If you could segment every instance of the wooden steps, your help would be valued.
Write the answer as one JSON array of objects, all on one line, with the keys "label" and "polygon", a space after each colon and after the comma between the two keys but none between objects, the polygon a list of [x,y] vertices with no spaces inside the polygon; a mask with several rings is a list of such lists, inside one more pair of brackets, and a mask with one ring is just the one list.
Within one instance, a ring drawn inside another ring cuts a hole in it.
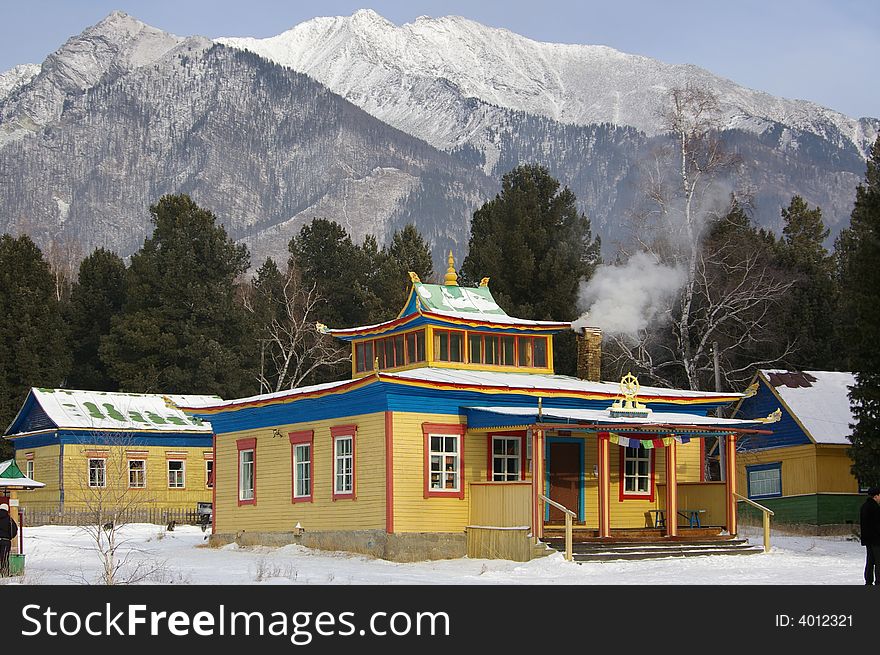
[{"label": "wooden steps", "polygon": [[[689,557],[709,555],[746,555],[762,553],[764,548],[751,545],[747,539],[739,539],[726,536],[721,537],[688,539],[680,538],[664,538],[652,540],[619,540],[616,535],[610,540],[576,541],[573,545],[573,560],[579,562],[656,559],[674,557]],[[564,552],[564,538],[547,537],[542,541],[558,552]]]}]

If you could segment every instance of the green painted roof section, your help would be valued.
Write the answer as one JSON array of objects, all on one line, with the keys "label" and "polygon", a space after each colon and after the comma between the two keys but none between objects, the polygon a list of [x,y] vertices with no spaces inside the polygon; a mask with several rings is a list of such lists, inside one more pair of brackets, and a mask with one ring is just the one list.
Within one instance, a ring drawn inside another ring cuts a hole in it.
[{"label": "green painted roof section", "polygon": [[482,315],[489,317],[508,317],[505,311],[498,306],[488,287],[464,287],[433,284],[415,283],[414,287],[416,296],[424,310],[459,314]]},{"label": "green painted roof section", "polygon": [[24,473],[19,468],[14,459],[3,463],[7,465],[0,470],[0,479],[16,479],[25,477]]}]

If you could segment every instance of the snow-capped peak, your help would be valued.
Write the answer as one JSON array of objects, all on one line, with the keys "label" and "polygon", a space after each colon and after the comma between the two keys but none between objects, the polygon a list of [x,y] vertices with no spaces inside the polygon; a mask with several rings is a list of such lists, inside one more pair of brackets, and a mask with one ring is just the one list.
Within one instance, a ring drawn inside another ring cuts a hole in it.
[{"label": "snow-capped peak", "polygon": [[[855,120],[838,112],[807,102],[780,98],[744,87],[696,66],[668,64],[651,58],[624,53],[606,46],[542,43],[500,28],[493,28],[459,16],[423,17],[398,27],[370,10],[362,10],[349,17],[314,18],[270,39],[222,38],[217,40],[227,45],[251,50],[273,61],[308,74],[381,119],[444,147],[449,145],[448,125],[451,117],[436,114],[436,106],[459,107],[462,96],[500,107],[546,116],[561,122],[579,124],[609,123],[634,127],[650,135],[664,131],[660,114],[669,89],[690,83],[710,88],[719,96],[724,118],[730,126],[745,124],[743,118],[752,118],[756,130],[769,120],[824,136],[837,132],[864,152],[876,134],[876,123]],[[411,116],[412,109],[424,103],[416,98],[430,86],[435,93],[440,80],[447,81],[448,100],[439,99],[430,106],[433,116]],[[414,125],[422,125],[422,133],[414,132]],[[431,138],[443,132],[444,139]]]}]

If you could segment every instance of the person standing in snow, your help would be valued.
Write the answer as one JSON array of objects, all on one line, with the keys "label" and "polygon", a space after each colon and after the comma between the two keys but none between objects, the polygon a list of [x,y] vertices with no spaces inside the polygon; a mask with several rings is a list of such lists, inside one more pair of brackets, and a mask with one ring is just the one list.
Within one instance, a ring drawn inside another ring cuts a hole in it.
[{"label": "person standing in snow", "polygon": [[18,527],[16,523],[9,514],[9,505],[3,502],[0,506],[0,576],[9,576],[9,556],[11,548],[12,539],[17,535]]},{"label": "person standing in snow", "polygon": [[871,487],[867,493],[868,497],[860,509],[860,521],[861,543],[866,549],[865,585],[874,585],[876,581],[880,581],[880,487]]}]

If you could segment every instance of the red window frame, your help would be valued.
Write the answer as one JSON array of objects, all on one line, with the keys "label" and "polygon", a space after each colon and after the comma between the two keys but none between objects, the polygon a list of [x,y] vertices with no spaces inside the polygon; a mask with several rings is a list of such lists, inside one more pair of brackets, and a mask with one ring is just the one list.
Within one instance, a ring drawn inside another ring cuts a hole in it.
[{"label": "red window frame", "polygon": [[[291,447],[291,503],[313,502],[314,496],[314,475],[315,471],[314,452],[314,430],[289,433],[289,440]],[[295,457],[296,445],[308,444],[310,449],[310,468],[309,491],[308,495],[304,496],[296,496],[296,462]]]},{"label": "red window frame", "polygon": [[[464,499],[465,482],[464,477],[465,470],[464,447],[463,443],[466,426],[459,424],[449,424],[423,423],[423,458],[424,498],[453,498]],[[436,490],[430,489],[430,438],[431,434],[435,436],[442,435],[453,435],[458,437],[459,489],[454,491]]]},{"label": "red window frame", "polygon": [[[340,500],[356,500],[357,496],[357,425],[345,425],[341,426],[335,426],[330,428],[331,438],[331,496],[333,501]],[[346,437],[351,437],[352,443],[352,492],[336,493],[336,479],[336,439]]]},{"label": "red window frame", "polygon": [[[256,505],[257,497],[257,461],[256,438],[250,438],[248,439],[240,439],[236,441],[237,453],[237,484],[236,495],[238,499],[238,506],[251,505]],[[242,500],[241,497],[241,451],[253,450],[253,498]]]},{"label": "red window frame", "polygon": [[625,492],[625,460],[626,448],[621,446],[619,458],[619,501],[630,500],[646,500],[651,502],[655,502],[655,495],[656,459],[655,448],[645,450],[649,455],[650,466],[649,481],[649,493],[629,492]]}]

